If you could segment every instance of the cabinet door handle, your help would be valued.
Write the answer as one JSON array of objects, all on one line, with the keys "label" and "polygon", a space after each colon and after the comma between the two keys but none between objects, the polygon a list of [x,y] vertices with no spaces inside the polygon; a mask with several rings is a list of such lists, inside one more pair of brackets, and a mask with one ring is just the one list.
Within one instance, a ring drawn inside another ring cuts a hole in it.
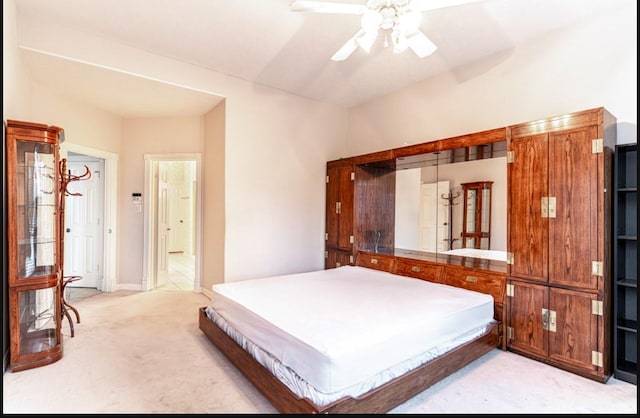
[{"label": "cabinet door handle", "polygon": [[549,313],[549,322],[548,324],[549,328],[548,328],[550,332],[556,332],[556,311],[550,310]]},{"label": "cabinet door handle", "polygon": [[552,332],[556,332],[556,326],[557,322],[556,317],[556,311],[550,310],[543,308],[542,311],[542,325],[543,329]]}]

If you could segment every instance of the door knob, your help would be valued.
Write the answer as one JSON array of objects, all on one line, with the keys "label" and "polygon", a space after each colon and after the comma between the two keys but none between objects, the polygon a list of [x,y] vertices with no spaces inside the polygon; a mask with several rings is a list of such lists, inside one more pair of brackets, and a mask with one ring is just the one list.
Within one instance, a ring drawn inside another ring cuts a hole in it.
[{"label": "door knob", "polygon": [[66,231],[67,233],[70,232],[70,228],[66,228]]}]

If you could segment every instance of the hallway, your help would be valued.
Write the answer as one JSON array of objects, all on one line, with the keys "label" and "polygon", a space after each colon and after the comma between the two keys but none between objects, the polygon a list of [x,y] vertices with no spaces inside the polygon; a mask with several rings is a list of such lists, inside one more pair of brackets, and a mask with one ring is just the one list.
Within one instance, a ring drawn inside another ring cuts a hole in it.
[{"label": "hallway", "polygon": [[195,256],[187,255],[183,253],[169,253],[169,275],[167,283],[157,288],[159,290],[193,290],[194,286],[195,270],[194,271],[195,261]]}]

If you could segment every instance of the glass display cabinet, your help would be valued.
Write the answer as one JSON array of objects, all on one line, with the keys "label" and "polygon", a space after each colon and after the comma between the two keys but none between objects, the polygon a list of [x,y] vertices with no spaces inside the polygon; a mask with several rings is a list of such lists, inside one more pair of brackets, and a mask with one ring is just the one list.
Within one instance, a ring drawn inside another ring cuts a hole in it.
[{"label": "glass display cabinet", "polygon": [[60,328],[61,317],[60,296],[59,223],[59,145],[63,139],[63,129],[54,126],[11,120],[6,122],[7,206],[8,224],[7,233],[9,265],[8,270],[10,346],[10,366],[12,371],[25,370],[54,362],[62,358],[62,338]]},{"label": "glass display cabinet", "polygon": [[491,223],[491,197],[492,181],[461,183],[464,194],[463,225],[461,236],[463,248],[490,249]]}]

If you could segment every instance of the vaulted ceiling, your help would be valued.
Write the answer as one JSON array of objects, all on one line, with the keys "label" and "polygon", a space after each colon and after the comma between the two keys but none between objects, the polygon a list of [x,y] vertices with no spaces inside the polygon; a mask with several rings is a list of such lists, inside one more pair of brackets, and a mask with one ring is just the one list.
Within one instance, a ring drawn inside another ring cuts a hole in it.
[{"label": "vaulted ceiling", "polygon": [[[519,45],[615,7],[630,4],[633,0],[484,0],[423,12],[420,29],[439,47],[435,53],[420,59],[410,50],[397,54],[384,47],[385,33],[380,34],[369,55],[359,48],[345,61],[336,62],[329,59],[360,27],[360,15],[296,12],[290,10],[290,0],[16,0],[18,20],[46,18],[66,27],[99,36],[118,43],[309,98],[351,107],[412,84],[445,73],[452,73],[460,66],[515,48]],[[212,107],[219,99],[204,94],[83,64],[24,50],[25,61],[34,79],[47,86],[60,89],[122,116],[149,116],[173,111],[178,115]],[[365,4],[365,0],[344,0],[340,2]]]}]

